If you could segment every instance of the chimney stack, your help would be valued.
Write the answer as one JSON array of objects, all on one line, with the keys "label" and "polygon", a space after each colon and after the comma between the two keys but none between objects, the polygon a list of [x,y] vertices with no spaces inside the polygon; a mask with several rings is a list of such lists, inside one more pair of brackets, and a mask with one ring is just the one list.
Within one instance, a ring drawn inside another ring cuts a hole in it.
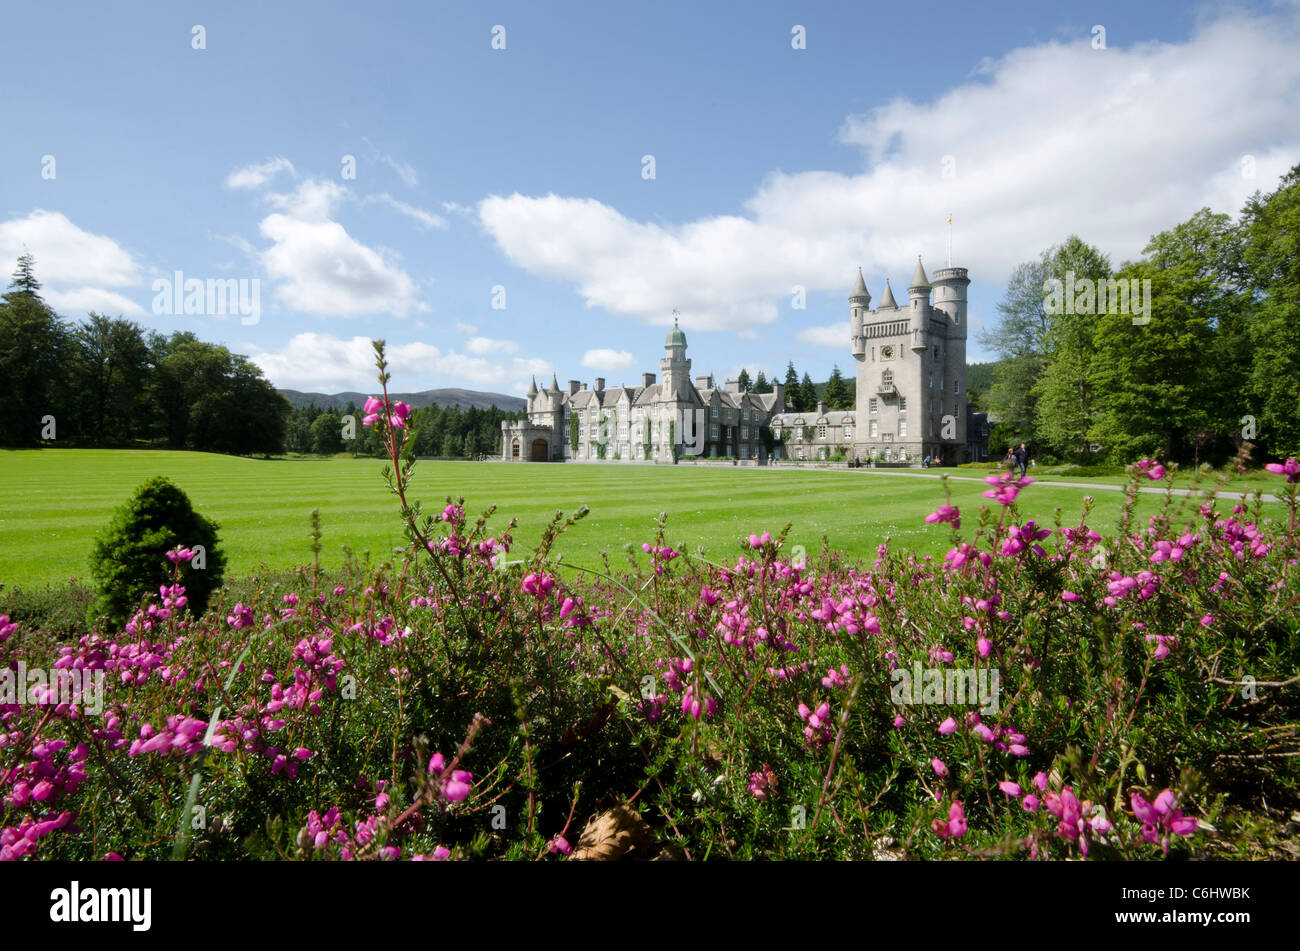
[{"label": "chimney stack", "polygon": [[642,373],[642,387],[648,387],[652,385],[656,382],[656,375],[653,373]]},{"label": "chimney stack", "polygon": [[826,412],[826,405],[823,400],[819,400],[817,404],[817,412],[818,416],[824,416]]},{"label": "chimney stack", "polygon": [[599,378],[595,378],[594,385],[594,390],[601,393],[605,388],[605,378],[601,378],[597,377]]}]

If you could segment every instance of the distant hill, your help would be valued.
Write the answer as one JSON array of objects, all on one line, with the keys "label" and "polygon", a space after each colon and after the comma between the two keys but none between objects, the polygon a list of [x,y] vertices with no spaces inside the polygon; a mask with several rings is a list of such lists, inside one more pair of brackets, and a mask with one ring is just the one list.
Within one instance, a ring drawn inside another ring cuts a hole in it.
[{"label": "distant hill", "polygon": [[[506,412],[515,412],[525,408],[524,398],[495,393],[475,391],[456,388],[446,388],[413,393],[390,393],[390,399],[404,402],[417,409],[435,404],[442,406],[458,405],[463,409],[475,408],[484,409],[495,406]],[[295,409],[311,405],[324,409],[343,410],[351,403],[360,408],[371,393],[349,392],[328,394],[282,389],[280,391]]]}]

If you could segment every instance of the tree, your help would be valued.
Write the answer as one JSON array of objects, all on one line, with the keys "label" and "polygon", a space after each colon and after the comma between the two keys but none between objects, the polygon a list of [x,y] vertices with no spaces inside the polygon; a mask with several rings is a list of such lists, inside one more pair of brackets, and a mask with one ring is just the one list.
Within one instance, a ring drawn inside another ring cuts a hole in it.
[{"label": "tree", "polygon": [[1100,250],[1071,235],[1066,241],[1049,252],[1050,276],[1068,287],[1088,281],[1097,290],[1092,308],[1075,307],[1066,309],[1087,311],[1048,314],[1041,344],[1045,361],[1039,378],[1030,381],[1030,393],[1035,400],[1033,434],[1037,441],[1045,443],[1058,453],[1083,461],[1089,456],[1092,431],[1096,413],[1096,392],[1093,386],[1095,345],[1093,337],[1098,326],[1098,313],[1108,305],[1105,295],[1105,280],[1111,274],[1110,261]]},{"label": "tree", "polygon": [[1143,252],[1148,258],[1121,270],[1119,278],[1151,281],[1150,323],[1134,326],[1131,315],[1107,314],[1099,318],[1095,340],[1098,348],[1094,378],[1101,411],[1093,437],[1108,444],[1115,460],[1126,460],[1160,449],[1174,461],[1196,461],[1208,436],[1226,440],[1229,421],[1241,415],[1240,405],[1219,387],[1241,388],[1231,382],[1234,371],[1215,364],[1232,357],[1217,347],[1216,326],[1232,327],[1233,315],[1246,305],[1246,297],[1232,282],[1235,235],[1229,217],[1203,209],[1186,222],[1153,237]]},{"label": "tree", "polygon": [[760,369],[754,381],[752,393],[761,394],[767,394],[773,392],[773,386],[767,379],[764,371]]},{"label": "tree", "polygon": [[342,421],[338,414],[330,410],[319,415],[311,425],[312,451],[322,455],[329,455],[343,451],[343,443],[341,431]]},{"label": "tree", "polygon": [[799,386],[799,402],[795,407],[797,411],[806,412],[815,411],[818,400],[817,389],[806,371]]},{"label": "tree", "polygon": [[84,443],[95,446],[130,444],[137,435],[147,434],[150,409],[148,399],[149,353],[142,328],[136,323],[119,318],[113,319],[92,312],[86,321],[72,331],[72,361],[71,374],[79,424],[79,434]]},{"label": "tree", "polygon": [[202,561],[179,562],[179,580],[185,588],[191,614],[197,617],[205,611],[211,592],[220,587],[226,562],[219,548],[218,525],[196,512],[184,492],[165,478],[157,477],[143,484],[119,510],[98,537],[91,552],[91,570],[101,592],[97,610],[118,624],[128,619],[146,593],[157,594],[159,586],[171,584],[175,569],[166,554],[173,549],[202,547]]},{"label": "tree", "polygon": [[1233,340],[1245,339],[1253,351],[1245,398],[1232,409],[1239,428],[1243,415],[1257,416],[1258,440],[1275,457],[1300,456],[1300,165],[1296,165],[1283,177],[1277,190],[1266,196],[1253,195],[1242,212],[1241,231],[1243,242],[1244,282],[1259,302],[1246,334],[1232,333]]},{"label": "tree", "polygon": [[748,392],[751,388],[751,379],[746,369],[742,368],[738,377],[738,381],[739,387],[742,392]]},{"label": "tree", "polygon": [[800,384],[799,377],[792,361],[789,360],[784,380],[784,388],[787,399],[793,402],[795,395]]},{"label": "tree", "polygon": [[980,343],[996,352],[1000,358],[992,385],[985,396],[984,403],[1001,439],[1011,442],[1030,441],[1034,439],[1037,397],[1032,393],[1032,386],[1041,376],[1046,364],[1046,339],[1048,320],[1044,305],[1044,285],[1051,272],[1050,248],[1036,260],[1022,263],[1015,268],[1008,282],[1006,293],[997,306],[999,317],[995,326],[978,334]]},{"label": "tree", "polygon": [[68,329],[39,295],[40,285],[34,274],[34,260],[25,252],[19,259],[10,288],[0,303],[0,403],[4,408],[0,415],[0,445],[35,445],[41,436],[45,417],[54,416],[56,438],[72,435],[75,431],[76,412],[72,403],[67,378],[69,339]]},{"label": "tree", "polygon": [[835,365],[826,386],[823,398],[829,410],[850,410],[854,408],[855,396],[842,375],[837,365]]}]

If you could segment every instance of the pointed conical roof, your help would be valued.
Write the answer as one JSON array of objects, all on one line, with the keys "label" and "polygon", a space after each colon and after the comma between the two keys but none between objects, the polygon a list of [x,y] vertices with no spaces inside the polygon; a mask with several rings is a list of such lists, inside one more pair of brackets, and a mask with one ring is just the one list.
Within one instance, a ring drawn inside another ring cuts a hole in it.
[{"label": "pointed conical roof", "polygon": [[890,308],[895,309],[898,307],[887,278],[886,287],[882,299],[879,305],[879,309],[883,309]]},{"label": "pointed conical roof", "polygon": [[553,372],[553,377],[552,382],[549,388],[551,392],[558,392],[559,390],[557,379]]},{"label": "pointed conical roof", "polygon": [[530,384],[527,394],[529,397],[533,397],[537,395],[538,391],[534,375]]},{"label": "pointed conical roof", "polygon": [[864,299],[870,300],[870,295],[865,282],[861,269],[859,268],[857,278],[849,300]]},{"label": "pointed conical roof", "polygon": [[909,286],[909,290],[916,288],[930,288],[931,286],[923,267],[920,255],[918,255],[918,261]]}]

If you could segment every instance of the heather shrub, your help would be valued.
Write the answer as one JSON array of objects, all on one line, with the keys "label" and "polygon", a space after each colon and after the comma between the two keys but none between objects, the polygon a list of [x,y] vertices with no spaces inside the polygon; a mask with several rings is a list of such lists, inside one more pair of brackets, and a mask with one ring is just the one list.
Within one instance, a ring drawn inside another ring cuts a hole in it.
[{"label": "heather shrub", "polygon": [[[621,567],[577,568],[550,554],[560,533],[580,530],[585,511],[557,516],[530,551],[450,498],[426,515],[415,491],[405,427],[408,409],[381,396],[366,403],[366,423],[380,429],[393,467],[385,472],[410,541],[388,561],[324,575],[318,566],[218,593],[204,615],[192,610],[178,557],[167,580],[116,636],[97,630],[51,649],[0,616],[0,672],[23,660],[82,676],[103,672],[104,690],[18,703],[0,693],[0,857],[388,859],[613,857],[1138,859],[1275,856],[1285,822],[1269,810],[1300,792],[1296,740],[1300,539],[1295,524],[1300,465],[1288,460],[1287,510],[1173,494],[1177,473],[1147,459],[1131,467],[1124,519],[1110,538],[1089,528],[1090,500],[1047,526],[1020,518],[1016,499],[1034,480],[988,475],[990,504],[971,514],[941,502],[925,521],[952,540],[943,558],[920,557],[884,544],[870,565],[825,549],[807,560],[784,532],[754,530],[723,563],[692,556],[664,517]],[[1131,519],[1139,485],[1167,486],[1164,508],[1141,525]]]},{"label": "heather shrub", "polygon": [[101,596],[95,609],[116,624],[125,620],[139,604],[142,596],[173,580],[173,563],[169,563],[168,551],[186,552],[180,575],[192,611],[201,615],[213,590],[221,585],[225,559],[218,546],[217,524],[195,512],[186,494],[165,478],[157,477],[143,484],[116,513],[97,539],[90,557],[91,571]]}]

